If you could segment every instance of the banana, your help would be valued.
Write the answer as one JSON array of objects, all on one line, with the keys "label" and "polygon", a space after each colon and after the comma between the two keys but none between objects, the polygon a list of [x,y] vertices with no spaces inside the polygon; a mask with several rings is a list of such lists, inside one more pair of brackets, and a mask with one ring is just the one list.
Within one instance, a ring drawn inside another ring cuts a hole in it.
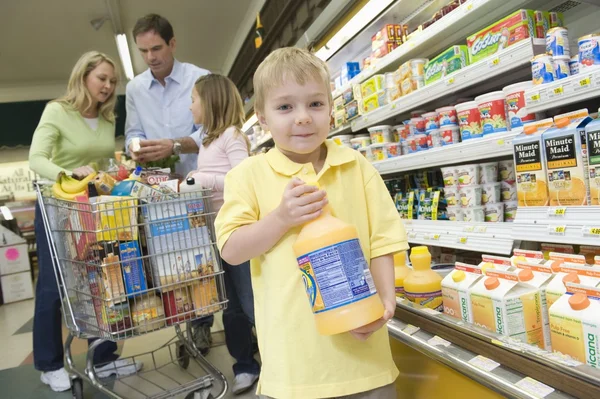
[{"label": "banana", "polygon": [[68,193],[63,190],[60,183],[56,182],[52,187],[52,192],[55,198],[59,199],[68,200],[75,200],[75,197],[82,195],[86,195],[86,190],[83,190],[79,192],[75,193]]},{"label": "banana", "polygon": [[62,189],[65,193],[72,194],[79,193],[87,188],[88,183],[98,174],[94,172],[82,180],[78,180],[72,177],[64,175],[61,175],[60,180],[59,178],[59,183]]}]

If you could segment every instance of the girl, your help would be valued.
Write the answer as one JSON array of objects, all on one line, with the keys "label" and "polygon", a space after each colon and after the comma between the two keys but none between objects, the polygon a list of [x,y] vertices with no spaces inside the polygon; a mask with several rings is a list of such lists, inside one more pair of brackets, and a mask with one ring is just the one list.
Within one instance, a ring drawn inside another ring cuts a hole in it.
[{"label": "girl", "polygon": [[[84,54],[73,67],[65,96],[52,101],[46,106],[32,140],[29,156],[30,169],[45,179],[55,180],[61,171],[82,178],[95,171],[89,164],[105,158],[113,158],[115,149],[115,115],[114,110],[116,102],[115,88],[118,83],[117,69],[114,62],[104,54],[93,51]],[[39,271],[36,289],[33,334],[34,364],[36,369],[42,371],[41,381],[57,392],[71,389],[69,374],[64,370],[61,313],[61,303],[44,225],[38,203],[36,207],[35,226]],[[97,376],[101,378],[117,373],[122,376],[134,373],[141,367],[141,363],[134,365],[117,360],[116,343],[107,341],[98,346],[94,354]]]}]

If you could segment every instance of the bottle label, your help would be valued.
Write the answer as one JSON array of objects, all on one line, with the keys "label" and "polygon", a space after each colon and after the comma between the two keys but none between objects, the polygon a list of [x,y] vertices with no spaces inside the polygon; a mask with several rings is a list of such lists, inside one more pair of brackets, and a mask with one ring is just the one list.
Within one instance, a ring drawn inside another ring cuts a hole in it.
[{"label": "bottle label", "polygon": [[406,291],[405,295],[407,299],[411,302],[416,303],[427,308],[433,309],[442,313],[443,309],[443,300],[441,290],[440,291],[428,292],[421,292],[415,293]]},{"label": "bottle label", "polygon": [[353,239],[335,244],[304,255],[297,259],[302,275],[306,291],[313,313],[317,314],[356,302],[371,296],[377,293],[368,265],[365,259],[358,239]]},{"label": "bottle label", "polygon": [[405,296],[405,290],[403,286],[396,286],[395,288],[395,292],[397,297],[404,298]]}]

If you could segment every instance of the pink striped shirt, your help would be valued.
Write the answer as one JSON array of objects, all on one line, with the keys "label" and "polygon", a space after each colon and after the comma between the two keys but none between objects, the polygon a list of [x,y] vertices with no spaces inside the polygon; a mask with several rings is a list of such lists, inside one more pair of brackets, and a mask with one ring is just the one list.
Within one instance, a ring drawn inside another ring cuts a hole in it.
[{"label": "pink striped shirt", "polygon": [[223,195],[225,175],[232,169],[248,157],[248,145],[241,133],[236,133],[235,127],[230,127],[223,132],[219,138],[215,140],[207,147],[201,145],[199,151],[197,165],[197,170],[190,172],[189,176],[192,176],[202,187],[211,189],[213,192],[213,210],[216,214],[223,204]]}]

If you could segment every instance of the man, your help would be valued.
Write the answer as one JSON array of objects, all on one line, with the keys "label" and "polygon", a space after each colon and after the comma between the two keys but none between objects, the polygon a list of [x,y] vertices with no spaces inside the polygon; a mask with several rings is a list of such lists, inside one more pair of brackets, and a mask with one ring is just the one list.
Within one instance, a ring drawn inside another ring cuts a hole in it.
[{"label": "man", "polygon": [[[129,82],[126,89],[126,150],[135,161],[142,162],[161,160],[173,155],[180,155],[180,161],[176,166],[176,172],[185,177],[191,171],[196,169],[197,163],[198,146],[201,141],[199,133],[193,134],[195,128],[190,110],[192,89],[196,80],[201,76],[211,72],[188,63],[181,63],[174,58],[176,43],[172,26],[166,18],[156,14],[149,14],[137,20],[133,30],[134,40],[145,62],[149,68]],[[196,345],[205,356],[209,352],[212,341],[210,330],[214,320],[213,315],[194,322],[193,334]],[[132,148],[132,141],[135,137],[140,139],[140,149]],[[191,135],[180,140],[174,138]]]}]

